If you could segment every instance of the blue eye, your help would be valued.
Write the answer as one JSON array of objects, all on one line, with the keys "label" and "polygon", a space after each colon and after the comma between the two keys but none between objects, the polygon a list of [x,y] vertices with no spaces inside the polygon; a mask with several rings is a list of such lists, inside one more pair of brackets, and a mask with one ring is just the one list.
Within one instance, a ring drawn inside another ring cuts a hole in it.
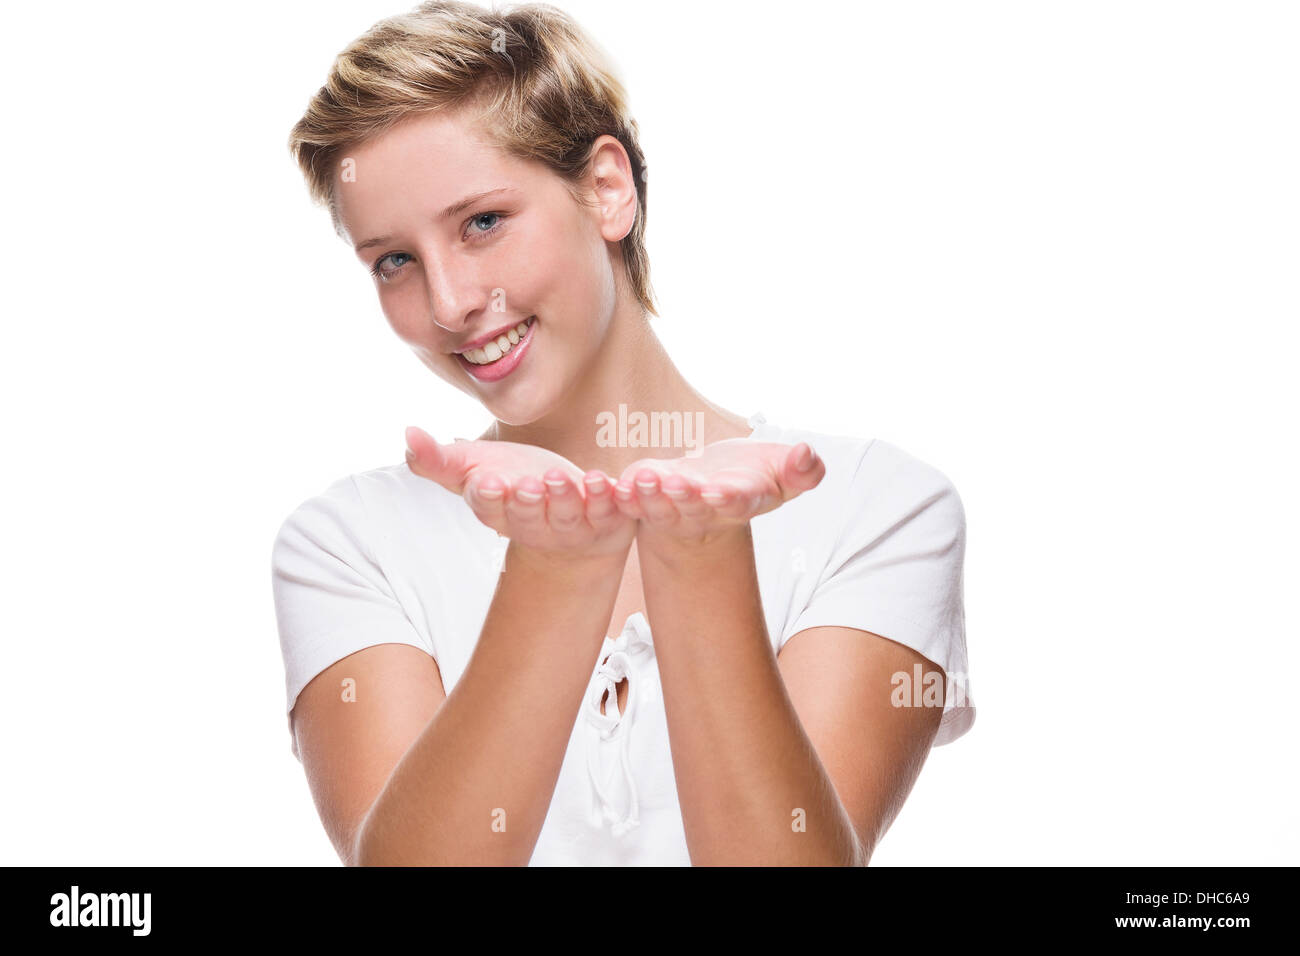
[{"label": "blue eye", "polygon": [[[384,256],[377,260],[371,270],[371,275],[385,281],[399,270],[405,263],[405,260],[409,260],[410,256],[404,253],[392,253]],[[384,268],[384,264],[387,260],[402,258],[404,261],[396,264],[389,268]]]},{"label": "blue eye", "polygon": [[[501,229],[505,215],[495,212],[476,214],[466,223],[467,231],[473,234],[466,237],[471,240],[481,240],[494,234]],[[409,254],[396,252],[384,255],[377,260],[370,271],[371,275],[381,281],[387,282],[400,271],[412,258]]]},{"label": "blue eye", "polygon": [[499,229],[502,218],[501,214],[492,212],[477,215],[470,219],[469,226],[481,225],[483,220],[489,220],[490,224],[482,229],[478,230],[472,238],[478,239],[494,233]]}]

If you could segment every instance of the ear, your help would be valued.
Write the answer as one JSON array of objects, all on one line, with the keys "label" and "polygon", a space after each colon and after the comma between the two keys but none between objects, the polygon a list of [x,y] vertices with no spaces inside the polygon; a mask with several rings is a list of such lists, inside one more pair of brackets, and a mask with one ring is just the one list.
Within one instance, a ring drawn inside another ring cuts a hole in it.
[{"label": "ear", "polygon": [[637,194],[635,180],[627,153],[621,143],[612,135],[602,135],[593,143],[589,169],[590,182],[597,201],[596,209],[603,237],[610,242],[619,242],[630,233],[635,223],[637,208]]}]

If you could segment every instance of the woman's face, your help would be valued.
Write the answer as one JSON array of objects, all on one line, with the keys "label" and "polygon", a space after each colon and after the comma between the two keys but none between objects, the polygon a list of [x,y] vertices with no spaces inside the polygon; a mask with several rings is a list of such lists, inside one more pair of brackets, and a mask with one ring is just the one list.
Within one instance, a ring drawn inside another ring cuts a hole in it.
[{"label": "woman's face", "polygon": [[[394,331],[436,375],[481,401],[495,417],[512,426],[533,422],[557,406],[599,352],[617,306],[615,273],[619,240],[630,230],[635,214],[635,187],[622,150],[611,136],[598,139],[591,194],[598,204],[592,209],[578,204],[562,180],[543,165],[514,158],[492,144],[460,116],[423,113],[346,152],[337,181],[338,213],[344,232],[366,269],[372,269],[383,312]],[[511,346],[498,360],[495,349],[473,349],[488,337]]]}]

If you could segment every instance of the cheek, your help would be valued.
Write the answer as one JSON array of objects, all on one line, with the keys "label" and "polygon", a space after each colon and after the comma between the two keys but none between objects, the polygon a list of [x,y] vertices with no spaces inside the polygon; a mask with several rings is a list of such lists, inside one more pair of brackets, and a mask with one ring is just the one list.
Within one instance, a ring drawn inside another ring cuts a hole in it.
[{"label": "cheek", "polygon": [[419,295],[413,295],[407,287],[410,283],[403,283],[403,287],[381,290],[380,295],[381,309],[388,323],[396,335],[403,341],[409,344],[416,344],[420,339],[419,330],[427,326],[423,312],[425,305]]},{"label": "cheek", "polygon": [[533,305],[539,306],[546,302],[563,303],[566,310],[585,312],[607,308],[613,300],[614,288],[607,249],[603,240],[595,240],[583,229],[584,223],[575,220],[565,231],[565,241],[557,243],[552,239],[530,246],[530,255],[526,257],[526,268],[517,272],[518,278],[534,292]]}]

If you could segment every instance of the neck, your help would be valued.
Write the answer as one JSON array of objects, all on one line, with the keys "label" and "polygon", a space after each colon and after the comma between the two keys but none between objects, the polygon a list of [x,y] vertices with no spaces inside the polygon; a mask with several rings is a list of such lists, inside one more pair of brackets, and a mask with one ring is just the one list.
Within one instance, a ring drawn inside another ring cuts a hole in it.
[{"label": "neck", "polygon": [[629,464],[644,458],[678,458],[709,443],[751,434],[746,416],[736,415],[707,400],[689,384],[671,360],[643,312],[628,309],[615,314],[604,345],[593,361],[592,368],[579,376],[580,384],[564,396],[561,403],[537,421],[515,427],[496,420],[484,438],[531,444],[560,454],[584,470],[600,469],[616,479]]}]

